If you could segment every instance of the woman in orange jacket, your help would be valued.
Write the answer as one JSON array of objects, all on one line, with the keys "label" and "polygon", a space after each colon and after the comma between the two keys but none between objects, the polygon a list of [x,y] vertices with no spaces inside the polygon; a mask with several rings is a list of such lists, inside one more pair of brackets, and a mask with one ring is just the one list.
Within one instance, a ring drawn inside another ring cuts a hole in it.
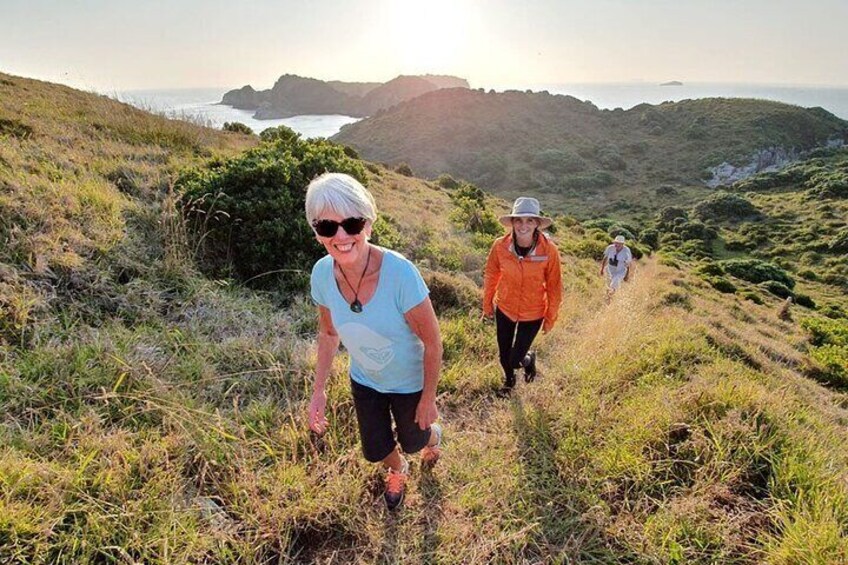
[{"label": "woman in orange jacket", "polygon": [[545,333],[551,330],[556,322],[562,294],[561,265],[558,249],[550,238],[541,231],[551,225],[552,220],[541,215],[539,202],[535,198],[519,197],[514,204],[512,213],[501,217],[500,222],[509,229],[508,233],[494,242],[488,256],[484,277],[483,302],[483,318],[495,318],[500,362],[505,374],[505,385],[501,392],[508,394],[515,385],[515,369],[523,368],[525,382],[531,382],[536,376],[536,354],[529,349],[540,328]]}]

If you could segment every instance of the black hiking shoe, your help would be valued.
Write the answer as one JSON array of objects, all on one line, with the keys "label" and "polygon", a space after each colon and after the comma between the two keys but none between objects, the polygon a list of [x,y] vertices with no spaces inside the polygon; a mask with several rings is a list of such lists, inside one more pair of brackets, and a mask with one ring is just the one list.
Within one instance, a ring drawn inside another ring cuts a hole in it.
[{"label": "black hiking shoe", "polygon": [[514,389],[516,382],[515,374],[513,372],[506,376],[504,386],[498,390],[497,395],[502,398],[509,397]]},{"label": "black hiking shoe", "polygon": [[525,358],[526,362],[524,366],[524,379],[527,384],[534,381],[537,375],[536,362],[536,355],[534,351],[530,351]]}]

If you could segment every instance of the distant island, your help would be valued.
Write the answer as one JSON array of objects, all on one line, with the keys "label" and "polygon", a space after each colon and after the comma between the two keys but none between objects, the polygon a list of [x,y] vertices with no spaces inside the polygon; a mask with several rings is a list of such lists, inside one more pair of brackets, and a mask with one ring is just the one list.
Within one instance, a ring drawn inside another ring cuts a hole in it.
[{"label": "distant island", "polygon": [[660,86],[683,86],[683,84],[681,81],[673,80],[674,81],[663,82],[665,83],[660,83]]},{"label": "distant island", "polygon": [[467,79],[445,75],[425,75],[399,76],[385,83],[373,82],[361,82],[325,81],[286,73],[279,78],[270,90],[257,91],[249,85],[225,93],[221,103],[239,109],[254,110],[254,119],[276,119],[309,114],[338,114],[359,117],[369,116],[403,102],[432,91],[447,88],[470,88]]}]

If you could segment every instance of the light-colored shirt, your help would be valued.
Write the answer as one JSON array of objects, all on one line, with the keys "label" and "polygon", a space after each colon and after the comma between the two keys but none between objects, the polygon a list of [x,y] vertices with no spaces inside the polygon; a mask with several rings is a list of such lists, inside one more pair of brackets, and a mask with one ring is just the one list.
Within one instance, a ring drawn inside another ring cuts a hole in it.
[{"label": "light-colored shirt", "polygon": [[[624,274],[627,268],[633,259],[631,251],[625,244],[620,251],[616,251],[615,244],[611,244],[604,250],[604,255],[607,259],[607,268],[610,275]],[[617,258],[617,265],[613,264],[615,258]]]},{"label": "light-colored shirt", "polygon": [[333,324],[350,356],[350,377],[358,383],[383,393],[414,393],[423,389],[423,343],[406,322],[404,314],[425,300],[430,293],[417,268],[399,253],[381,248],[383,258],[376,290],[361,312],[355,314],[340,292],[333,272],[334,262],[331,256],[325,256],[314,265],[311,276],[311,296],[316,303],[329,309]]}]

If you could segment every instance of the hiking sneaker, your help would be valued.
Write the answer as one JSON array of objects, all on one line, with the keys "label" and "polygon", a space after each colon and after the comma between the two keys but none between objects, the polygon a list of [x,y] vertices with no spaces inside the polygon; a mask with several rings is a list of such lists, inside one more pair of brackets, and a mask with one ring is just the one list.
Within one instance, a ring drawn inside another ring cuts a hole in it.
[{"label": "hiking sneaker", "polygon": [[432,468],[437,462],[441,455],[442,428],[439,424],[435,423],[430,427],[436,435],[437,439],[436,443],[431,446],[429,445],[424,447],[421,452],[421,464],[426,468]]},{"label": "hiking sneaker", "polygon": [[389,510],[395,510],[402,502],[404,497],[407,478],[408,480],[409,466],[406,462],[403,471],[396,471],[390,468],[386,480],[386,488],[384,494],[384,499]]},{"label": "hiking sneaker", "polygon": [[536,355],[534,351],[530,351],[525,358],[524,371],[524,379],[526,383],[529,383],[536,379],[537,374],[536,363]]},{"label": "hiking sneaker", "polygon": [[504,386],[497,391],[497,396],[503,398],[510,396],[515,386],[516,382],[514,371],[505,377],[505,382]]}]

